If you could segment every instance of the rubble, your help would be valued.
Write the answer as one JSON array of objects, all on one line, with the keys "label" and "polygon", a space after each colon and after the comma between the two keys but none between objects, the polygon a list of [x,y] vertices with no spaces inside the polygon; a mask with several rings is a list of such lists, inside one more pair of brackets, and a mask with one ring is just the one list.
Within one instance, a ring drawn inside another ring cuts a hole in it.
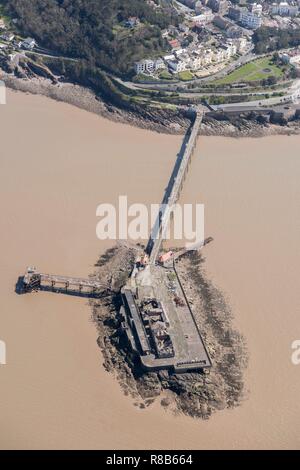
[{"label": "rubble", "polygon": [[247,352],[243,337],[232,326],[232,314],[224,296],[205,275],[203,258],[197,254],[191,254],[184,257],[176,265],[184,286],[189,287],[190,296],[193,300],[196,319],[201,329],[214,365],[209,375],[201,372],[175,374],[164,370],[157,372],[145,373],[135,357],[131,352],[121,332],[119,314],[121,303],[120,290],[124,282],[125,277],[130,275],[136,254],[135,248],[124,245],[118,245],[101,256],[96,265],[96,275],[104,282],[114,279],[115,288],[113,293],[102,299],[91,299],[92,318],[98,330],[98,344],[102,352],[105,370],[114,374],[123,390],[124,394],[132,398],[134,405],[142,409],[149,407],[158,397],[162,407],[176,413],[181,412],[193,417],[208,419],[213,413],[223,409],[238,406],[244,398],[244,389],[243,372],[247,364]]}]

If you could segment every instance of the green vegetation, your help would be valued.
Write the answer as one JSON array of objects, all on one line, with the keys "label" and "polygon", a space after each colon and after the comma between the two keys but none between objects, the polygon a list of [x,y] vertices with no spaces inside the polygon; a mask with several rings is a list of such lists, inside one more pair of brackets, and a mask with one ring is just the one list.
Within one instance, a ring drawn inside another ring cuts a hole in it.
[{"label": "green vegetation", "polygon": [[172,80],[174,78],[172,74],[166,70],[164,70],[159,74],[159,78],[162,80]]},{"label": "green vegetation", "polygon": [[132,79],[133,82],[157,82],[157,79],[150,75],[146,75],[142,73],[139,74],[132,77]]},{"label": "green vegetation", "polygon": [[189,71],[182,71],[184,72],[179,72],[178,74],[178,78],[183,81],[189,81],[193,79],[194,77],[194,75]]},{"label": "green vegetation", "polygon": [[242,82],[252,82],[264,80],[270,80],[270,85],[275,84],[271,81],[282,78],[284,74],[283,68],[278,65],[274,62],[272,57],[265,57],[260,59],[255,60],[242,66],[223,78],[214,82],[215,85],[222,85],[235,83]]},{"label": "green vegetation", "polygon": [[4,20],[4,23],[5,21],[6,25],[9,25],[10,23],[10,18],[7,14],[4,4],[1,4],[0,2],[0,19]]},{"label": "green vegetation", "polygon": [[270,51],[274,51],[290,47],[295,47],[300,45],[300,29],[292,29],[284,30],[276,28],[265,27],[261,27],[254,32],[253,39],[255,46],[255,52],[259,54],[265,53]]},{"label": "green vegetation", "polygon": [[[161,30],[173,23],[177,24],[178,18],[171,13],[170,7],[165,6],[155,9],[144,0],[0,0],[7,13],[13,17],[18,18],[18,27],[22,34],[33,36],[41,45],[65,56],[74,57],[88,61],[92,65],[116,73],[125,75],[130,72],[134,61],[150,56],[154,57],[158,56],[168,47],[161,35]],[[140,20],[140,24],[133,28],[125,28],[125,22],[131,16],[135,16]],[[160,0],[155,2],[160,5]]]},{"label": "green vegetation", "polygon": [[[224,96],[210,96],[206,97],[206,102],[213,105],[227,104],[231,104],[243,102],[260,101],[265,99],[269,97],[266,93],[266,95],[257,95],[253,94],[255,95],[246,95]],[[279,93],[278,96],[282,96]]]}]

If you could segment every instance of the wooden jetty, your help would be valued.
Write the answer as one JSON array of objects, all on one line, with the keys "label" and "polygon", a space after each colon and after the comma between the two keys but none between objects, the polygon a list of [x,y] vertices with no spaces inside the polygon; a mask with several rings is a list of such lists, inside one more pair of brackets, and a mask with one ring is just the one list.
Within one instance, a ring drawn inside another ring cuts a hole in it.
[{"label": "wooden jetty", "polygon": [[32,291],[51,287],[54,291],[56,287],[57,288],[63,289],[67,292],[69,291],[76,291],[80,293],[87,292],[95,293],[99,291],[109,290],[109,286],[105,285],[96,279],[90,278],[89,279],[83,278],[79,278],[56,275],[53,275],[41,273],[34,267],[29,267],[26,272],[23,279],[23,284],[25,291]]}]

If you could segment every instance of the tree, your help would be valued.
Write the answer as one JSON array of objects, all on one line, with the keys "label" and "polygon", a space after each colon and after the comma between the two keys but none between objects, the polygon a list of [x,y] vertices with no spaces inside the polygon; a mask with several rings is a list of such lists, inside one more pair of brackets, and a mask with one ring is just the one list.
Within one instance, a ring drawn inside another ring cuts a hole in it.
[{"label": "tree", "polygon": [[[161,35],[161,30],[177,22],[177,18],[166,9],[162,7],[155,9],[145,0],[6,0],[6,8],[11,16],[18,18],[18,27],[25,34],[35,37],[41,45],[63,55],[75,58],[83,59],[106,70],[121,74],[128,74],[134,62],[144,57],[160,55],[165,47],[165,42]],[[129,31],[123,26],[123,21],[130,16],[137,16],[141,22],[140,27]]]}]

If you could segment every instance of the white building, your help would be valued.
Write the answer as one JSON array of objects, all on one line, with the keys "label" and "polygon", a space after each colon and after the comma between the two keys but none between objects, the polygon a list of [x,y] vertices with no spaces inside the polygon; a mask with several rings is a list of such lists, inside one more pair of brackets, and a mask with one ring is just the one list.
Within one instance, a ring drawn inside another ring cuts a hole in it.
[{"label": "white building", "polygon": [[33,50],[36,45],[36,41],[32,38],[28,38],[30,37],[26,38],[22,43],[22,45],[25,49],[32,50]]},{"label": "white building", "polygon": [[280,55],[281,60],[285,63],[288,63],[295,66],[295,67],[299,68],[300,64],[300,49],[296,49],[296,50],[291,51]]},{"label": "white building", "polygon": [[261,17],[247,10],[243,10],[241,11],[240,20],[241,24],[246,27],[250,29],[256,29],[260,27],[262,23],[262,21]]},{"label": "white building", "polygon": [[258,3],[254,3],[250,5],[249,8],[252,14],[253,13],[257,15],[260,16],[262,15],[262,9],[263,9],[261,4]]},{"label": "white building", "polygon": [[224,46],[225,52],[225,57],[229,59],[230,57],[234,56],[237,52],[237,48],[236,44],[232,41],[228,41]]},{"label": "white building", "polygon": [[169,67],[173,72],[178,73],[183,72],[183,71],[187,70],[187,62],[184,60],[175,60],[173,61],[171,60],[167,62]]},{"label": "white building", "polygon": [[166,62],[176,60],[176,58],[174,54],[170,54],[165,56],[164,55],[163,60]]},{"label": "white building", "polygon": [[233,40],[233,41],[237,48],[237,52],[242,53],[246,51],[247,50],[248,42],[246,38],[244,37],[240,37],[242,38],[237,38]]},{"label": "white building", "polygon": [[219,49],[215,51],[214,56],[214,61],[217,63],[223,62],[225,59],[225,51],[223,49]]},{"label": "white building", "polygon": [[156,60],[148,59],[142,60],[138,62],[135,63],[134,66],[136,74],[146,73],[151,74],[159,70],[165,69],[167,67],[166,66],[163,59],[160,58]]},{"label": "white building", "polygon": [[218,63],[229,60],[231,57],[237,53],[237,47],[234,43],[230,41],[222,46],[214,52],[214,60],[217,64]]},{"label": "white building", "polygon": [[15,37],[16,36],[12,33],[6,33],[0,36],[1,38],[2,39],[8,42],[14,41],[13,40]]},{"label": "white building", "polygon": [[201,14],[198,15],[193,17],[192,20],[196,26],[200,26],[205,25],[212,22],[214,18],[215,15],[213,13],[210,9],[204,9]]},{"label": "white building", "polygon": [[201,12],[203,9],[204,4],[199,0],[198,0],[195,5],[195,8],[194,8],[197,15],[201,14]]},{"label": "white building", "polygon": [[160,57],[159,59],[157,59],[154,63],[154,65],[155,71],[162,70],[166,68],[166,66],[164,62]]},{"label": "white building", "polygon": [[192,71],[196,71],[200,69],[202,67],[203,61],[202,57],[199,55],[194,55],[190,58],[190,62],[189,64],[190,68]]},{"label": "white building", "polygon": [[202,60],[202,64],[204,65],[208,65],[212,63],[215,57],[214,52],[210,49],[208,49],[203,52]]},{"label": "white building", "polygon": [[286,16],[295,16],[297,15],[299,11],[299,7],[297,6],[291,5],[287,2],[280,2],[279,4],[275,3],[272,4],[271,10],[271,14],[275,15]]},{"label": "white building", "polygon": [[155,65],[153,60],[150,59],[146,59],[135,63],[134,65],[136,74],[147,73],[153,73],[155,69]]}]

